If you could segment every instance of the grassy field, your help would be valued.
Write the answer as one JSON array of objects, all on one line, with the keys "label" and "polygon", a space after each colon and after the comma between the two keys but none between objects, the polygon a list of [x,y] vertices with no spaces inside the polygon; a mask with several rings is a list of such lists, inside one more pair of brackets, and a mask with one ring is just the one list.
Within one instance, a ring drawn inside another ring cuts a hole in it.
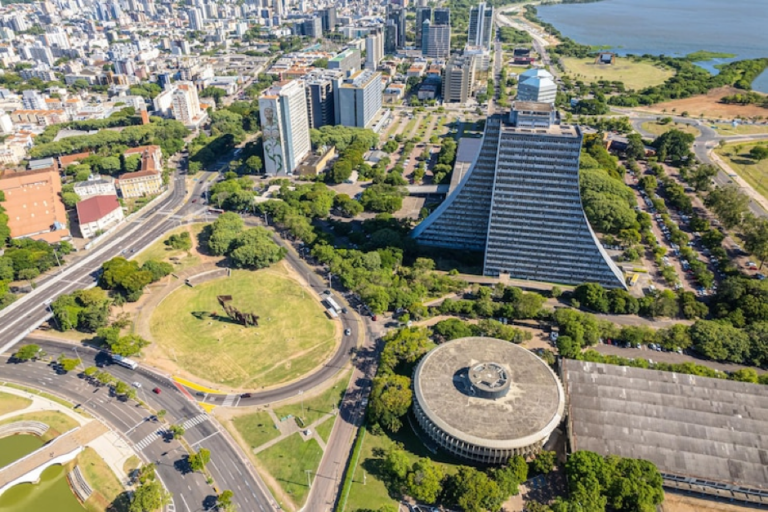
[{"label": "grassy field", "polygon": [[289,415],[302,418],[305,425],[309,425],[323,416],[334,411],[334,407],[338,408],[339,403],[343,396],[349,380],[350,370],[346,370],[339,378],[333,386],[317,396],[305,398],[303,401],[303,417],[302,414],[302,401],[274,408],[274,411],[278,418],[283,418]]},{"label": "grassy field", "polygon": [[86,508],[89,512],[101,512],[107,510],[109,506],[124,490],[118,479],[103,459],[99,456],[97,452],[90,447],[86,447],[85,450],[78,455],[78,465],[84,477],[94,492],[88,499],[85,504]]},{"label": "grassy field", "polygon": [[255,455],[255,456],[263,466],[279,484],[286,494],[290,495],[294,503],[299,507],[304,503],[308,493],[307,477],[306,470],[311,470],[313,480],[322,456],[322,449],[314,439],[305,442],[299,433],[295,433],[271,447]]},{"label": "grassy field", "polygon": [[[289,277],[283,262],[270,268],[254,272],[241,270],[232,271],[232,276],[201,284],[193,288],[183,287],[171,294],[154,310],[150,325],[153,339],[162,350],[182,368],[210,382],[252,389],[285,382],[306,374],[319,365],[331,354],[335,346],[335,323],[327,319],[323,308],[311,292]],[[215,298],[219,295],[232,295],[234,307],[260,315],[258,327],[245,327],[228,320]]]},{"label": "grassy field", "polygon": [[0,392],[0,416],[15,411],[24,409],[32,404],[32,401],[26,398],[11,394]]},{"label": "grassy field", "polygon": [[336,417],[334,416],[324,421],[316,426],[316,431],[319,436],[327,443],[331,434]]},{"label": "grassy field", "polygon": [[258,447],[279,436],[280,432],[275,426],[271,417],[266,411],[261,411],[255,413],[235,417],[231,420],[234,426],[251,449]]},{"label": "grassy field", "polygon": [[618,57],[615,64],[609,65],[596,65],[593,58],[583,58],[567,57],[562,59],[567,73],[576,79],[580,79],[586,82],[594,82],[599,80],[622,81],[627,89],[637,90],[662,83],[674,75],[673,71],[657,67],[653,63],[641,61],[637,62],[624,58]]},{"label": "grassy field", "polygon": [[[39,390],[11,383],[7,383],[6,386],[10,387],[31,393],[52,401],[70,409],[74,409],[74,404],[64,399]],[[80,408],[76,412],[80,415],[87,418],[91,418],[91,416]]]},{"label": "grassy field", "polygon": [[[382,478],[382,468],[383,454],[396,443],[401,443],[411,463],[415,462],[421,457],[427,457],[440,466],[446,474],[454,474],[458,468],[457,461],[440,452],[436,454],[430,453],[416,436],[407,422],[396,435],[373,435],[370,431],[366,432],[357,466],[354,471],[352,484],[346,504],[343,512],[353,512],[359,509],[366,509],[377,510],[386,504],[395,505],[398,498],[396,490],[390,490]],[[363,474],[365,472],[365,485]]]},{"label": "grassy field", "polygon": [[0,421],[0,425],[22,421],[37,421],[48,425],[49,429],[41,438],[47,442],[62,434],[71,430],[79,425],[77,422],[61,412],[53,411],[38,411],[24,414],[20,414]]},{"label": "grassy field", "polygon": [[142,466],[141,460],[136,456],[132,456],[127,459],[123,465],[123,469],[125,473],[129,475],[136,469]]},{"label": "grassy field", "polygon": [[696,137],[700,136],[701,132],[697,128],[685,123],[674,124],[676,123],[661,124],[653,121],[643,122],[641,126],[645,130],[654,135],[659,136],[673,129],[694,135]]},{"label": "grassy field", "polygon": [[714,127],[718,134],[727,136],[734,135],[768,134],[768,125],[739,125],[734,127],[730,124],[715,124]]},{"label": "grassy field", "polygon": [[169,238],[172,234],[178,234],[188,230],[192,238],[193,247],[197,245],[197,237],[204,227],[204,224],[194,224],[189,226],[183,226],[165,234],[162,238],[158,240],[136,256],[135,260],[141,264],[151,259],[173,263],[176,270],[180,270],[197,265],[201,263],[201,259],[198,255],[194,253],[194,249],[190,251],[176,250],[165,245],[164,241]]},{"label": "grassy field", "polygon": [[729,144],[724,147],[715,150],[718,155],[729,165],[759,193],[768,199],[768,160],[757,162],[748,156],[749,150],[757,144],[739,143],[741,144]]}]

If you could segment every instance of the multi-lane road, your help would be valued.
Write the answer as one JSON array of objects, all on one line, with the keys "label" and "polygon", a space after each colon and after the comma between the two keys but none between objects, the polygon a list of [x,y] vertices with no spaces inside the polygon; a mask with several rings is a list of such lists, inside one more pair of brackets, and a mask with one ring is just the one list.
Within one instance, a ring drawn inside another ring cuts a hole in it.
[{"label": "multi-lane road", "polygon": [[[124,402],[112,397],[107,387],[98,387],[79,376],[80,369],[60,375],[43,362],[9,363],[7,356],[0,356],[0,381],[13,382],[45,390],[79,404],[85,410],[106,422],[148,462],[154,462],[161,479],[173,496],[173,505],[168,508],[169,512],[193,512],[207,510],[215,500],[215,492],[202,473],[191,473],[186,468],[186,451],[178,441],[168,439],[163,425],[154,420],[151,412],[132,401]],[[227,432],[221,432],[218,425],[168,379],[145,369],[134,371],[108,363],[110,359],[91,348],[71,345],[42,339],[27,339],[39,345],[50,355],[65,354],[70,357],[80,357],[84,366],[98,365],[125,383],[139,382],[138,397],[155,411],[162,409],[168,411],[165,419],[168,424],[183,424],[186,429],[184,440],[195,449],[203,447],[211,451],[211,461],[207,467],[220,490],[231,489],[240,511],[266,512],[274,509],[274,504],[248,463],[228,441]],[[160,389],[159,395],[153,392],[154,387]]]}]

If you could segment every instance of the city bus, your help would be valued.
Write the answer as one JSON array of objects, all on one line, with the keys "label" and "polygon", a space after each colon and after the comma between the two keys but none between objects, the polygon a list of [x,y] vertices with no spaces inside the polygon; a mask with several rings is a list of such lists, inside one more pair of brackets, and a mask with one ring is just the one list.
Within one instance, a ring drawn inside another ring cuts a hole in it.
[{"label": "city bus", "polygon": [[138,364],[134,361],[128,358],[124,357],[115,354],[111,354],[111,358],[114,363],[132,370],[136,370]]}]

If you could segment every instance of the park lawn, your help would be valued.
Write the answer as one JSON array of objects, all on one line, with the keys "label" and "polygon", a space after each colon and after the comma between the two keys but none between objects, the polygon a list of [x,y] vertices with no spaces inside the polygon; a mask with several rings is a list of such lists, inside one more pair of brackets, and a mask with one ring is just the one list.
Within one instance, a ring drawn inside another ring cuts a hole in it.
[{"label": "park lawn", "polygon": [[142,466],[141,460],[136,456],[131,455],[123,464],[123,469],[126,474],[130,476],[132,472]]},{"label": "park lawn", "polygon": [[737,125],[735,128],[731,123],[725,124],[720,123],[712,125],[718,134],[727,136],[734,135],[768,134],[768,125]]},{"label": "park lawn", "polygon": [[[6,387],[10,387],[31,393],[52,401],[70,409],[74,409],[74,404],[60,397],[32,388],[12,383],[6,383]],[[91,416],[80,408],[76,412],[80,415],[87,418],[91,418]]]},{"label": "park lawn", "polygon": [[108,509],[110,505],[124,490],[118,479],[107,464],[96,451],[86,446],[85,450],[78,455],[78,465],[84,478],[94,492],[85,503],[86,509],[90,512],[102,512]]},{"label": "park lawn", "polygon": [[764,197],[768,198],[768,169],[768,159],[757,162],[749,157],[749,151],[758,143],[735,143],[726,145],[722,148],[717,148],[715,151],[730,167],[744,179],[759,193]]},{"label": "park lawn", "polygon": [[[182,226],[171,231],[165,234],[140,253],[134,258],[140,265],[151,259],[153,260],[164,261],[174,264],[174,269],[178,271],[200,264],[202,262],[200,257],[194,251],[194,247],[198,245],[197,237],[206,225],[201,223],[188,226]],[[189,251],[179,250],[173,249],[165,245],[164,241],[174,234],[178,234],[188,230],[192,238],[193,248]]]},{"label": "park lawn", "polygon": [[336,418],[335,416],[327,419],[315,427],[315,430],[324,442],[328,443],[329,438],[331,434]]},{"label": "park lawn", "polygon": [[[414,433],[406,419],[404,424],[397,434],[383,433],[379,435],[372,434],[369,428],[366,432],[357,465],[354,471],[350,490],[345,507],[341,512],[353,512],[359,509],[367,509],[376,510],[385,505],[395,505],[400,497],[395,494],[391,495],[382,477],[382,468],[383,454],[396,443],[401,443],[412,465],[421,457],[430,459],[443,470],[446,475],[453,474],[459,469],[460,462],[441,452],[434,454],[429,451]],[[382,454],[380,457],[374,454]]]},{"label": "park lawn", "polygon": [[653,121],[643,122],[641,126],[644,130],[654,135],[659,136],[673,129],[686,133],[692,134],[695,137],[701,136],[701,132],[696,128],[686,123],[673,123],[663,124]]},{"label": "park lawn", "polygon": [[[152,338],[160,349],[183,369],[212,383],[255,389],[286,382],[306,374],[324,362],[332,353],[336,344],[336,324],[327,318],[317,297],[287,275],[286,263],[282,262],[260,271],[235,270],[230,277],[176,290],[155,308],[150,323]],[[235,323],[226,317],[216,297],[220,295],[233,296],[233,306],[247,312],[253,312],[260,317],[258,327],[246,327]]]},{"label": "park lawn", "polygon": [[269,414],[265,411],[260,411],[255,413],[243,415],[235,417],[231,420],[233,425],[240,434],[251,450],[266,443],[271,440],[279,437],[280,433]]},{"label": "park lawn", "polygon": [[0,421],[0,425],[23,421],[37,421],[45,424],[50,427],[41,438],[43,441],[47,442],[79,426],[78,422],[63,413],[56,411],[38,411],[17,415]]},{"label": "park lawn", "polygon": [[32,404],[31,400],[21,396],[0,392],[0,415],[2,415],[27,408]]},{"label": "park lawn", "polygon": [[568,74],[575,79],[580,79],[586,82],[595,82],[601,80],[622,81],[627,89],[638,90],[651,86],[658,85],[675,75],[671,69],[663,69],[648,61],[635,61],[617,56],[615,64],[607,65],[594,64],[594,58],[587,58],[565,57],[562,61]]},{"label": "park lawn", "polygon": [[302,414],[302,401],[300,400],[294,403],[288,404],[273,408],[275,414],[281,419],[290,415],[302,419],[305,426],[308,426],[325,415],[332,413],[337,410],[340,402],[343,397],[348,385],[351,370],[346,370],[336,381],[333,386],[318,395],[310,397],[305,397],[303,401],[303,417]]},{"label": "park lawn", "polygon": [[311,478],[314,479],[323,453],[322,449],[315,439],[311,439],[305,442],[299,433],[295,433],[267,449],[255,455],[256,458],[264,468],[279,484],[285,493],[289,495],[298,508],[302,506],[308,494],[307,477],[306,470],[311,470]]}]

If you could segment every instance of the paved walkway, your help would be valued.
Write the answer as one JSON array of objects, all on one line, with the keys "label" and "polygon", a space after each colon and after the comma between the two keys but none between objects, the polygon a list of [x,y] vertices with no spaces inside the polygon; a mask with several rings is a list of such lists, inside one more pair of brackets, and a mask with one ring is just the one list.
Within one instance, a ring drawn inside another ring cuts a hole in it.
[{"label": "paved walkway", "polygon": [[[335,421],[336,414],[328,413],[323,416],[304,428],[298,426],[293,418],[288,419],[281,422],[270,408],[267,411],[280,432],[280,436],[252,449],[253,453],[256,454],[271,447],[295,433],[299,432],[302,438],[305,442],[314,438],[322,448],[324,452],[326,448],[326,443],[317,433],[317,426],[325,421]],[[311,430],[311,434],[307,436],[303,433],[307,430]]]}]

